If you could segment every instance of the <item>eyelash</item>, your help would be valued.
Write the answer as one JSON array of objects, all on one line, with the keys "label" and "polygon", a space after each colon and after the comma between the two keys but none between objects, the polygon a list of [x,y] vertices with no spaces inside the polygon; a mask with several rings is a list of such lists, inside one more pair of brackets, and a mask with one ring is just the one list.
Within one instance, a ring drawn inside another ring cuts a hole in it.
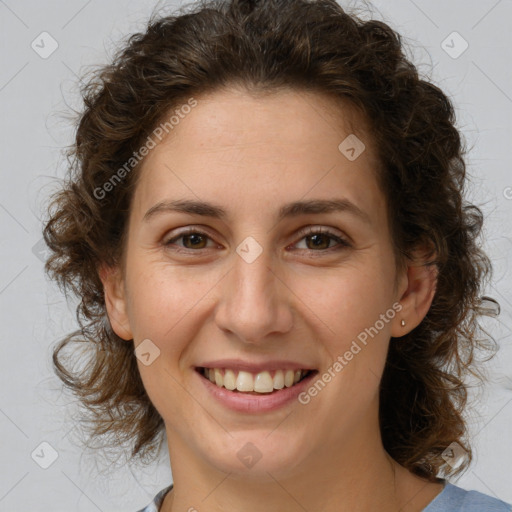
[{"label": "eyelash", "polygon": [[[309,236],[318,235],[325,235],[339,243],[338,247],[316,250],[312,249],[299,249],[299,251],[303,250],[305,251],[325,253],[325,252],[338,251],[352,246],[347,240],[324,228],[305,228],[297,235],[301,237],[299,241]],[[211,240],[211,237],[205,232],[192,227],[190,227],[176,236],[162,243],[166,247],[173,245],[175,241],[188,235],[195,234],[205,237]],[[190,252],[197,252],[205,249],[206,248],[199,249],[175,248],[177,252],[190,254]]]}]

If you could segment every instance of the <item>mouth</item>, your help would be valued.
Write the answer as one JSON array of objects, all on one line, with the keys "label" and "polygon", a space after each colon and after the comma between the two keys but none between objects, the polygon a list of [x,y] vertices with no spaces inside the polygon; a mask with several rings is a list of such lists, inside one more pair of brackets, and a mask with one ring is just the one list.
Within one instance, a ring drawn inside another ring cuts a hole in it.
[{"label": "mouth", "polygon": [[208,380],[216,386],[236,393],[251,395],[269,395],[274,394],[285,388],[291,388],[318,372],[317,370],[311,369],[294,370],[290,369],[264,370],[256,373],[240,370],[225,368],[218,368],[196,367],[195,370],[202,378]]}]

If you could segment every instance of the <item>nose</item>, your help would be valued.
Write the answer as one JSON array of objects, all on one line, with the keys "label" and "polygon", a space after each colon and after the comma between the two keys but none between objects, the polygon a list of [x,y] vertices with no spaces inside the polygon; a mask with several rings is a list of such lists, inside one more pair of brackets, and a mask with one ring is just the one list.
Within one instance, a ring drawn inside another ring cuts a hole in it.
[{"label": "nose", "polygon": [[238,340],[248,344],[263,344],[270,339],[290,331],[292,327],[293,317],[290,301],[293,297],[293,293],[284,281],[284,277],[276,269],[279,265],[272,266],[272,258],[269,250],[264,250],[254,261],[250,262],[237,254],[234,255],[234,262],[232,268],[221,282],[221,296],[215,312],[215,322],[220,329],[235,336]]}]

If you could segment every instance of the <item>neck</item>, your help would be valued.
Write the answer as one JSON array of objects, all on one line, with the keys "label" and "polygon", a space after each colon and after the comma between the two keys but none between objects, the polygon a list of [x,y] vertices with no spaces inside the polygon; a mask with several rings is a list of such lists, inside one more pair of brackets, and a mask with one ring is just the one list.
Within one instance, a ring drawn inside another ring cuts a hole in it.
[{"label": "neck", "polygon": [[168,444],[175,488],[165,497],[161,512],[192,511],[213,512],[243,510],[247,512],[257,512],[264,510],[269,512],[319,510],[326,512],[362,512],[378,510],[382,512],[420,512],[442,489],[442,484],[429,482],[414,475],[391,459],[382,446],[380,436],[367,436],[363,433],[342,446],[334,446],[329,443],[306,458],[294,468],[272,473],[261,467],[257,473],[257,465],[244,473],[232,471],[222,472],[188,449],[187,444],[168,434]]}]

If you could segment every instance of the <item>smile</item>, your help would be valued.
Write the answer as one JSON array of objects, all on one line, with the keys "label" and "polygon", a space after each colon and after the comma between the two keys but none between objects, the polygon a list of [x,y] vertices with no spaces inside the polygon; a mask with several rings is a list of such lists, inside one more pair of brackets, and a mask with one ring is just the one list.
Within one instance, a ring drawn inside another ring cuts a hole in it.
[{"label": "smile", "polygon": [[201,367],[197,369],[204,377],[208,379],[217,386],[232,391],[236,391],[248,393],[271,393],[280,389],[292,387],[310,374],[312,370],[293,370],[289,369],[267,370],[256,373],[240,370]]}]

